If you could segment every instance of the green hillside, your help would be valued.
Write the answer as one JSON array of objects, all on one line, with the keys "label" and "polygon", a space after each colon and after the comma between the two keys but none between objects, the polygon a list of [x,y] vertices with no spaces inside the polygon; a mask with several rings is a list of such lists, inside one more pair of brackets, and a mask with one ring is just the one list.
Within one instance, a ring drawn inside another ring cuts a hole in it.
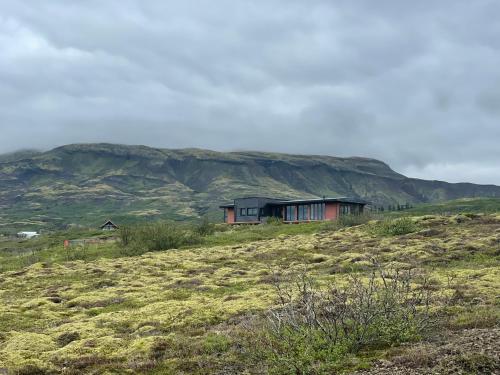
[{"label": "green hillside", "polygon": [[500,197],[500,187],[491,185],[456,184],[407,178],[395,172],[383,162],[360,157],[345,158],[252,152],[237,152],[225,153],[194,149],[173,150],[106,144],[67,145],[44,153],[28,152],[0,157],[0,232],[45,228],[64,228],[70,225],[96,226],[107,218],[123,223],[134,221],[157,219],[190,220],[205,215],[220,219],[219,204],[240,196],[259,195],[289,198],[327,196],[347,196],[362,197],[378,205],[435,202],[465,197]]},{"label": "green hillside", "polygon": [[388,212],[387,215],[392,216],[419,215],[431,215],[433,214],[446,215],[462,213],[491,213],[500,212],[500,198],[464,198],[436,203],[430,203],[420,204],[408,210]]}]

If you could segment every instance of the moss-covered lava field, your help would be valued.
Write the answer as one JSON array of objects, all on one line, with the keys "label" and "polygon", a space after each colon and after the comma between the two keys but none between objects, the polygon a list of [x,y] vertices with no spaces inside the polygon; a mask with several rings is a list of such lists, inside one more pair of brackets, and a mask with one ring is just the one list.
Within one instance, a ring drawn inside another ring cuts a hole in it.
[{"label": "moss-covered lava field", "polygon": [[[63,373],[68,374],[113,374],[132,373],[169,374],[209,373],[224,374],[269,372],[265,361],[255,361],[245,339],[248,323],[274,305],[276,298],[271,276],[278,270],[299,271],[305,269],[320,282],[344,283],[351,274],[366,275],[375,262],[389,269],[416,269],[426,273],[440,296],[454,301],[452,306],[443,306],[437,300],[433,307],[444,318],[439,336],[458,335],[471,329],[483,329],[491,333],[498,327],[500,278],[500,214],[475,215],[436,216],[431,215],[410,218],[415,226],[412,234],[386,235],[374,229],[374,223],[339,229],[324,227],[314,233],[302,234],[278,234],[275,238],[229,245],[162,251],[137,256],[74,261],[42,262],[0,274],[0,373],[25,374]],[[381,348],[352,357],[344,372],[375,368],[380,359],[388,360],[394,356],[396,348]],[[486,353],[491,369],[498,365],[498,358]],[[415,349],[412,345],[397,349],[398,355]],[[432,365],[423,363],[411,367]]]}]

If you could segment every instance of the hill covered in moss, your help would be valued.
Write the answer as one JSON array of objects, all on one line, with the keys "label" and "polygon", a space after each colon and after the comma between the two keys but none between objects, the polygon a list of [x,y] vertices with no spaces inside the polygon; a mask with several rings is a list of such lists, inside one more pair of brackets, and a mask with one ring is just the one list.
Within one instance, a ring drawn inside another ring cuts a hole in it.
[{"label": "hill covered in moss", "polygon": [[204,215],[220,219],[219,204],[240,196],[259,195],[288,198],[328,196],[349,196],[365,198],[377,205],[434,202],[465,197],[500,197],[500,187],[491,185],[460,184],[412,179],[397,173],[381,161],[357,157],[347,158],[307,155],[295,155],[255,152],[233,152],[225,153],[195,149],[174,150],[107,144],[81,144],[60,147],[47,152],[27,151],[0,157],[0,230],[25,228],[64,227],[71,224],[96,226],[108,217],[123,222],[155,218],[160,219],[188,220]]}]

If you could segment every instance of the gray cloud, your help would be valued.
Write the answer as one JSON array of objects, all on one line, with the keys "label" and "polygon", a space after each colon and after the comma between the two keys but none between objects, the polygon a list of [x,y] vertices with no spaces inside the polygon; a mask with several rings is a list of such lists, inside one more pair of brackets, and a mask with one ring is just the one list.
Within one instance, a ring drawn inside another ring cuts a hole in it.
[{"label": "gray cloud", "polygon": [[198,1],[94,1],[78,2],[0,2],[0,153],[28,147],[47,148],[67,143],[100,141],[170,147],[200,147],[221,150],[248,149],[347,156],[356,155],[380,158],[399,171],[416,177],[500,184],[500,23],[500,3],[494,0],[454,1],[340,0]]}]

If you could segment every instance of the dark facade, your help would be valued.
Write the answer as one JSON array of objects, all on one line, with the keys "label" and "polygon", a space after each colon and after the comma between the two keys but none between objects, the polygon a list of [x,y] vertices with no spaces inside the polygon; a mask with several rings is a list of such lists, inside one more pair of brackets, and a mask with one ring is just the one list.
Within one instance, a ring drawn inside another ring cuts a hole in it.
[{"label": "dark facade", "polygon": [[259,223],[264,221],[271,217],[275,217],[289,223],[328,220],[336,220],[340,215],[357,214],[361,214],[367,202],[353,198],[323,198],[313,199],[291,200],[278,199],[261,197],[248,197],[236,199],[232,204],[220,206],[224,211],[224,222],[231,224],[248,223]]},{"label": "dark facade", "polygon": [[225,222],[234,223],[258,223],[270,216],[275,216],[276,212],[274,204],[281,202],[282,200],[262,197],[247,197],[243,198],[235,199],[233,204],[226,205],[224,206],[219,206],[225,210],[224,219]]}]

